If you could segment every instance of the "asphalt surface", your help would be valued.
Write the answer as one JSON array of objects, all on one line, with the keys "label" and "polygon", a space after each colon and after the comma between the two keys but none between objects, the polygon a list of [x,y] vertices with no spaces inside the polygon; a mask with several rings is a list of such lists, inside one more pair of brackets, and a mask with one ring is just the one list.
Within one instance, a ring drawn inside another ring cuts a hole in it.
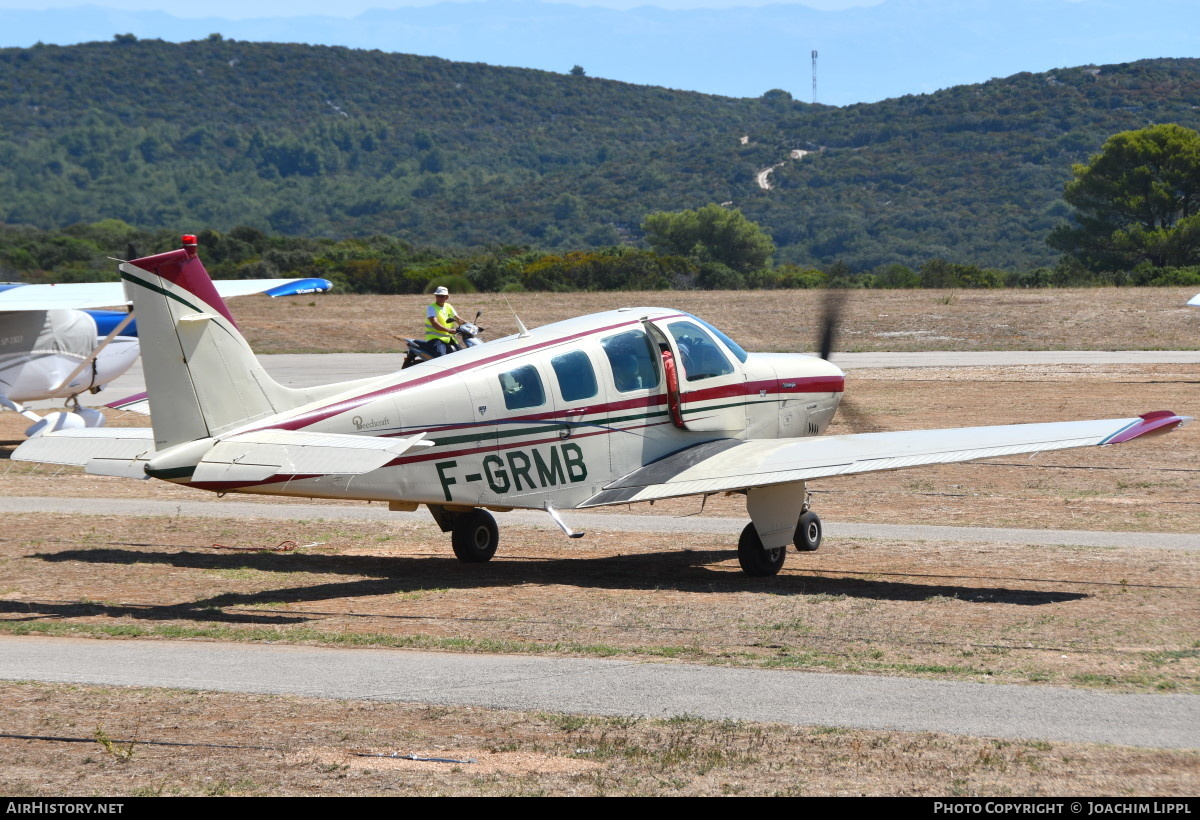
[{"label": "asphalt surface", "polygon": [[[251,501],[233,498],[177,501],[113,498],[32,497],[0,497],[0,514],[39,512],[45,513],[144,516],[187,516],[221,518],[263,518],[281,520],[330,520],[375,521],[386,524],[407,521],[431,522],[427,511],[408,513],[388,511],[385,505],[369,505],[361,503],[301,505]],[[894,539],[1098,547],[1128,547],[1189,550],[1200,550],[1200,535],[1146,532],[1114,532],[825,522],[824,538]],[[748,519],[699,516],[680,517],[615,513],[561,511],[562,516],[572,528],[588,531],[729,534],[731,549]],[[519,510],[498,515],[498,526],[515,525],[557,531],[558,527],[544,512]]]},{"label": "asphalt surface", "polygon": [[1110,744],[1175,749],[1200,747],[1200,696],[1107,694],[1054,687],[1001,685],[606,660],[414,652],[405,650],[335,649],[275,645],[0,637],[0,679],[120,686],[142,686],[432,704],[622,716],[666,717],[688,715],[708,718],[905,731],[931,731],[987,737]]}]

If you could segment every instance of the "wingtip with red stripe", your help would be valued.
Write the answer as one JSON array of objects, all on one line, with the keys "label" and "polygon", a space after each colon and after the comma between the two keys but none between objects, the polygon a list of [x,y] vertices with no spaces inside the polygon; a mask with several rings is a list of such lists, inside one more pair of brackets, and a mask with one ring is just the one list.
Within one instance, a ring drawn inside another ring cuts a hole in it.
[{"label": "wingtip with red stripe", "polygon": [[1139,416],[1139,421],[1127,426],[1101,444],[1114,444],[1127,442],[1139,438],[1165,434],[1193,420],[1192,417],[1178,415],[1171,411],[1163,411],[1148,412]]}]

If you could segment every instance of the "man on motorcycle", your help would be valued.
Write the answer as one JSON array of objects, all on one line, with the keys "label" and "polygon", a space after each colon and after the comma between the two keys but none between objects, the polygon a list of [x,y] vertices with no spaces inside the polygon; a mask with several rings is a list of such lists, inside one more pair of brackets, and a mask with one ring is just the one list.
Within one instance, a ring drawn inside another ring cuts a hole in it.
[{"label": "man on motorcycle", "polygon": [[425,338],[436,351],[435,356],[442,356],[452,351],[454,342],[454,324],[463,324],[464,320],[460,319],[448,301],[449,293],[447,287],[441,286],[434,291],[435,302],[427,307],[425,326]]}]

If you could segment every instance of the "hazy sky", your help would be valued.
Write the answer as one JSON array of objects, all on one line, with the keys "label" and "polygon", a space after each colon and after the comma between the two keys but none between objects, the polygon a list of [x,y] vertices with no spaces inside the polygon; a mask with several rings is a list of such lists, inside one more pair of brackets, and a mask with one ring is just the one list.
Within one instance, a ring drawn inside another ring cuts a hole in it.
[{"label": "hazy sky", "polygon": [[[160,0],[32,0],[0,0],[0,9],[46,9],[90,5],[126,10],[160,10],[182,18],[222,17],[232,19],[304,15],[309,14],[343,17],[351,17],[369,9],[429,5],[442,0],[342,0],[334,4],[326,0],[257,0],[253,2],[239,2],[235,0],[209,0],[203,3]],[[560,2],[581,6],[597,6],[618,9],[625,9],[651,5],[669,9],[710,8],[774,5],[802,5],[817,9],[834,10],[852,7],[878,5],[882,0],[736,0],[613,0],[543,0],[547,2]]]}]

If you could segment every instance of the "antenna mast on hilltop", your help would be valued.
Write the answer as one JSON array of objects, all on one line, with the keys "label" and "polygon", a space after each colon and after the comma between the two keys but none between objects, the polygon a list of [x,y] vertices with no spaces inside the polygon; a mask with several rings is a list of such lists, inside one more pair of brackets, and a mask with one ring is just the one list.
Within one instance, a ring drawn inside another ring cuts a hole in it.
[{"label": "antenna mast on hilltop", "polygon": [[818,50],[811,50],[812,66],[812,101],[815,105],[817,101],[817,68]]}]

